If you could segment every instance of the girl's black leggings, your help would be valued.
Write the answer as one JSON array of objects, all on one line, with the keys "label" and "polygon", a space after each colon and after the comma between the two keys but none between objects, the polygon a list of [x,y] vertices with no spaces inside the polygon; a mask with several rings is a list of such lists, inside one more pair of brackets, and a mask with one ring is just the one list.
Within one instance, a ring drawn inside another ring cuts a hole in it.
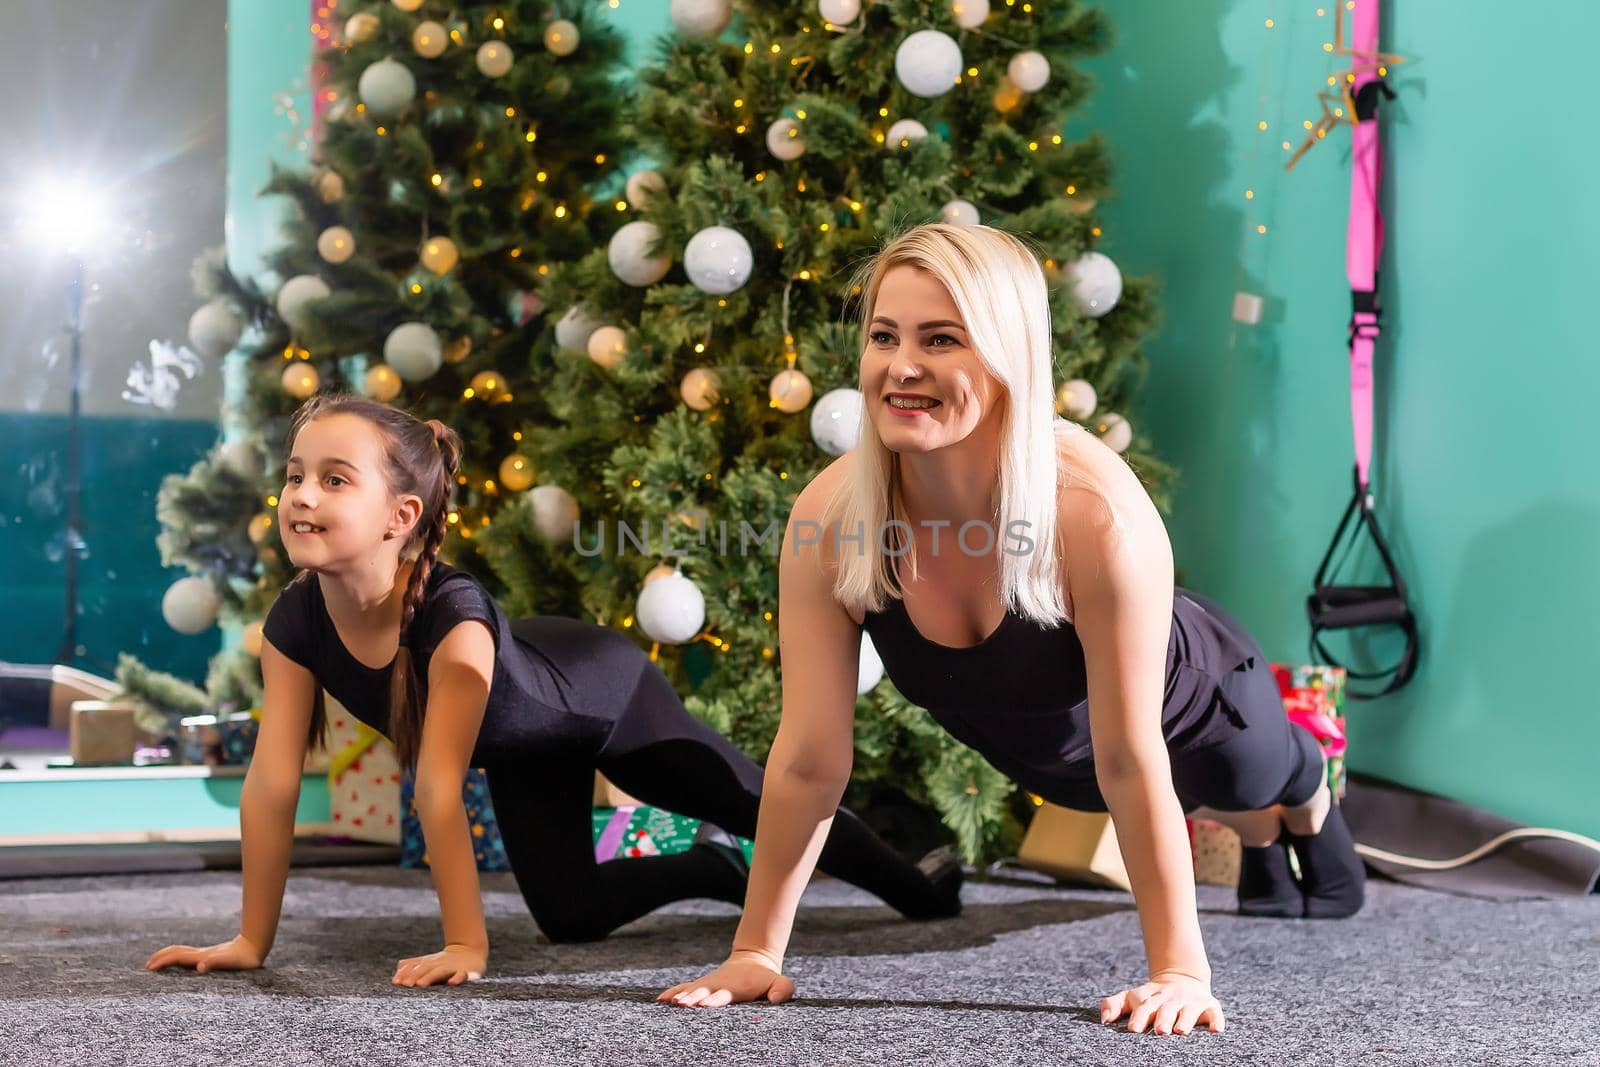
[{"label": "girl's black leggings", "polygon": [[[595,770],[641,802],[713,824],[733,834],[754,839],[763,777],[762,768],[686,710],[667,677],[634,645],[634,655],[619,655],[616,669],[637,673],[638,681],[599,751],[552,752],[488,768],[488,780],[497,821],[516,882],[542,932],[556,943],[595,940],[671,901],[708,897],[742,905],[744,885],[731,863],[709,847],[695,847],[679,854],[596,862],[591,814]],[[932,882],[847,810],[839,808],[818,864],[823,872],[873,893],[905,915],[916,917],[934,907]]]}]

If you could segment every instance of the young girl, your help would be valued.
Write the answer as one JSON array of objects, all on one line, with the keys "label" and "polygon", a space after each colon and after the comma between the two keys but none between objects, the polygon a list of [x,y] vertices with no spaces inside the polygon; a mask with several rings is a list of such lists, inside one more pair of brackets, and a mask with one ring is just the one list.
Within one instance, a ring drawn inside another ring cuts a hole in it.
[{"label": "young girl", "polygon": [[[1241,624],[1209,601],[1174,586],[1172,552],[1160,517],[1131,468],[1098,438],[1054,416],[1049,298],[1040,265],[1022,241],[989,227],[931,224],[893,241],[867,268],[859,384],[866,400],[860,445],[822,471],[797,498],[789,524],[824,533],[786,543],[780,559],[781,724],[771,754],[744,914],[728,962],[700,980],[671,987],[658,999],[691,1007],[790,997],[795,986],[780,973],[797,901],[822,842],[825,819],[847,782],[859,632],[867,629],[893,683],[952,733],[1028,789],[1061,806],[1111,812],[1142,924],[1150,981],[1101,1000],[1101,1020],[1166,1033],[1225,1025],[1200,936],[1185,812],[1221,820],[1239,830],[1246,845],[1239,910],[1250,915],[1347,917],[1361,906],[1364,870],[1328,790],[1320,747],[1309,732],[1288,724],[1266,656]],[[1295,883],[1284,848],[1293,843],[1305,881]]]},{"label": "young girl", "polygon": [[[668,902],[701,896],[740,903],[747,873],[737,846],[713,836],[676,855],[595,863],[590,812],[595,769],[640,800],[748,837],[755,832],[763,770],[686,711],[668,680],[637,645],[620,632],[584,622],[546,615],[509,622],[476,580],[437,561],[461,451],[458,436],[436,420],[425,423],[382,403],[344,396],[313,398],[294,417],[278,522],[290,558],[302,571],[273,605],[264,624],[262,727],[242,793],[243,911],[239,936],[211,947],[169,946],[151,955],[147,968],[245,969],[261,966],[274,941],[289,862],[304,752],[324,734],[323,690],[395,743],[404,764],[415,769],[415,803],[428,845],[443,924],[443,949],[400,961],[392,981],[401,985],[457,984],[484,974],[489,948],[461,788],[469,767],[486,768],[493,804],[516,881],[544,935],[557,943],[596,939]],[[874,893],[910,918],[934,918],[958,913],[961,868],[948,853],[931,854],[920,867],[904,861],[849,812],[834,811],[818,863],[823,870]]]}]

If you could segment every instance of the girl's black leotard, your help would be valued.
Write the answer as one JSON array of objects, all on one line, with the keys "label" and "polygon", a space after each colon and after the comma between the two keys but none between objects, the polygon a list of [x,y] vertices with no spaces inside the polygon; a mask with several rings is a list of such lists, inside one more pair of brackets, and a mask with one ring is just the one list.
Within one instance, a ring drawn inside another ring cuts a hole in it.
[{"label": "girl's black leotard", "polygon": [[[927,640],[913,626],[902,599],[892,598],[882,612],[867,612],[864,623],[889,677],[909,700],[925,708],[947,730],[1025,788],[1060,806],[1105,811],[1095,776],[1088,709],[1086,662],[1076,631],[1069,623],[1050,630],[1009,611],[994,632],[975,646],[951,647]],[[1290,732],[1266,658],[1244,627],[1214,603],[1181,587],[1175,590],[1172,628],[1167,651],[1162,730],[1172,762],[1174,783],[1187,810],[1204,804],[1224,810],[1253,810],[1286,796],[1301,802],[1313,793],[1322,766],[1309,732]]]},{"label": "girl's black leotard", "polygon": [[[495,636],[496,664],[472,764],[486,769],[497,820],[518,885],[545,935],[557,941],[592,940],[671,901],[703,896],[742,903],[745,882],[734,866],[714,849],[697,846],[681,854],[596,864],[589,812],[596,768],[632,797],[753,839],[764,771],[686,709],[668,679],[630,638],[607,627],[550,615],[510,621],[475,578],[436,563],[406,641],[425,699],[429,659],[446,634],[464,620],[481,620]],[[387,733],[391,667],[371,668],[354,658],[341,642],[326,609],[317,578],[310,575],[287,586],[264,620],[264,637],[285,656],[307,668],[331,695],[366,725]],[[826,872],[868,890],[910,917],[943,915],[960,906],[843,807],[838,810],[818,865]]]}]

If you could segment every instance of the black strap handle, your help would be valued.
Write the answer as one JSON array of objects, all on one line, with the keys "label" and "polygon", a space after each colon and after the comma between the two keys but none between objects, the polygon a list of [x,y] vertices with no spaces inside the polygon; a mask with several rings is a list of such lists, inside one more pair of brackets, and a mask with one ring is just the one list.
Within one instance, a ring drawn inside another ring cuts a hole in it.
[{"label": "black strap handle", "polygon": [[[1336,529],[1314,579],[1314,591],[1307,599],[1307,612],[1311,627],[1310,646],[1313,661],[1344,667],[1348,678],[1364,680],[1389,679],[1388,684],[1376,691],[1360,691],[1348,686],[1347,693],[1354,699],[1373,699],[1399,689],[1414,676],[1420,654],[1419,639],[1415,617],[1409,606],[1404,583],[1374,513],[1371,492],[1361,484],[1357,470],[1353,496]],[[1340,663],[1321,641],[1321,631],[1390,624],[1399,627],[1406,637],[1406,648],[1396,666],[1376,671],[1358,671]],[[1348,533],[1351,544],[1364,526],[1369,532],[1390,579],[1390,585],[1337,585],[1330,582],[1334,554]]]}]

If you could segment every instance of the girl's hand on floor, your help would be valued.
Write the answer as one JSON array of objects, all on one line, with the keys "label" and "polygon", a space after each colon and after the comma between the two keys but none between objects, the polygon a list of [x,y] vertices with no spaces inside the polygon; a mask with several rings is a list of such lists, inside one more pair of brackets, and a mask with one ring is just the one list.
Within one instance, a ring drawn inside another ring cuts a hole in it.
[{"label": "girl's hand on floor", "polygon": [[145,966],[147,970],[157,971],[169,966],[192,967],[200,974],[215,970],[247,970],[262,967],[263,955],[241,935],[228,942],[206,947],[197,947],[185,945],[173,945],[159,950],[150,956]]},{"label": "girl's hand on floor", "polygon": [[1149,982],[1101,1000],[1101,1023],[1115,1023],[1126,1013],[1129,1017],[1128,1028],[1129,1032],[1142,1033],[1148,1028],[1159,1034],[1187,1034],[1199,1023],[1208,1022],[1213,1032],[1222,1033],[1226,1024],[1220,1003],[1211,995],[1209,985],[1186,975],[1158,974]]},{"label": "girl's hand on floor", "polygon": [[659,995],[657,1001],[683,1007],[714,1007],[763,999],[775,1004],[792,999],[795,989],[794,983],[771,965],[771,961],[757,953],[735,950],[725,963],[697,981],[675,985]]},{"label": "girl's hand on floor", "polygon": [[487,952],[463,945],[451,944],[438,952],[422,956],[399,960],[391,984],[406,986],[427,986],[437,983],[456,985],[482,978],[487,962]]}]

